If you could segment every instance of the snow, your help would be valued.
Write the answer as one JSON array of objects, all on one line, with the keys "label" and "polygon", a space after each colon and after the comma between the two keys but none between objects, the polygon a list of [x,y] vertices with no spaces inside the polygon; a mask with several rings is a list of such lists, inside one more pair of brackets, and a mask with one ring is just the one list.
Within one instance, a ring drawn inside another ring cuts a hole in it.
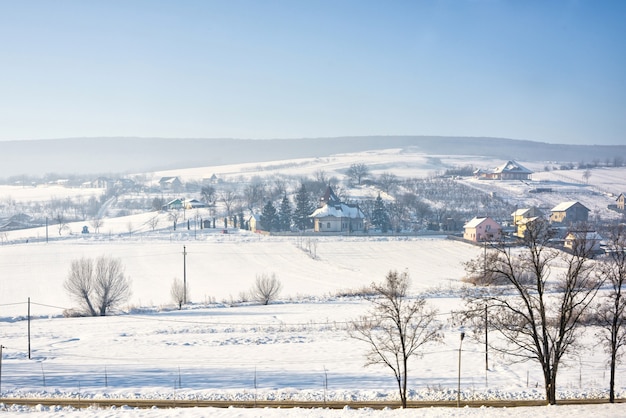
[{"label": "snow", "polygon": [[[45,243],[45,228],[7,232],[0,248],[0,322],[2,350],[2,398],[29,396],[56,398],[79,396],[87,401],[94,398],[247,400],[254,399],[335,400],[397,400],[393,377],[385,367],[363,367],[366,347],[347,336],[349,322],[368,312],[369,302],[353,294],[373,281],[381,281],[390,269],[410,272],[412,294],[424,294],[439,311],[446,335],[443,344],[426,346],[422,357],[411,360],[410,400],[452,400],[456,398],[459,341],[458,324],[451,321],[453,311],[461,309],[463,263],[481,253],[483,248],[437,236],[381,236],[373,237],[267,236],[232,230],[226,235],[212,229],[151,230],[147,223],[155,212],[105,220],[100,234],[78,235],[83,223],[69,224],[72,233],[59,236],[51,228],[49,243]],[[7,400],[0,407],[4,416],[79,417],[205,417],[297,416],[302,417],[502,417],[551,416],[555,417],[626,416],[626,405],[580,405],[507,408],[431,408],[415,410],[203,408],[180,409],[88,408],[80,411],[69,408],[12,406]],[[119,315],[97,318],[63,318],[63,311],[74,306],[62,287],[72,259],[104,255],[120,258],[132,282],[133,296]],[[466,337],[462,349],[461,387],[463,400],[543,399],[540,369],[533,363],[513,364],[491,352],[487,369],[482,342]],[[606,357],[592,329],[583,336],[585,349],[568,358],[559,373],[558,392],[560,398],[607,398],[608,380]],[[394,162],[417,177],[413,164],[423,164],[422,172],[435,169],[424,155],[408,155],[393,151],[249,166],[249,174],[277,169],[293,176],[305,170],[340,170],[352,161],[370,163],[380,171],[391,171]],[[266,307],[243,299],[259,273],[274,273],[284,286],[279,299]],[[583,191],[573,199],[593,208],[577,197],[610,185],[618,192],[626,190],[626,181],[609,183],[607,171],[593,170],[588,184],[562,186]],[[174,278],[182,279],[184,270],[189,284],[191,304],[179,312],[172,303],[168,294]],[[24,199],[44,200],[52,190],[60,198],[84,189],[60,192],[56,186],[47,188],[3,188],[1,196],[22,199],[19,190],[29,190]],[[167,172],[184,178],[242,174],[245,167],[230,166]],[[489,183],[467,179],[474,187],[497,186],[514,198],[532,185],[505,182]],[[624,366],[619,366],[617,380],[617,396],[625,397]],[[27,310],[30,297],[31,360],[28,356]],[[594,198],[614,202],[614,197],[596,194]],[[540,173],[543,181],[550,181],[553,172]],[[626,171],[618,171],[614,178],[626,179]],[[159,179],[167,173],[154,173]]]},{"label": "snow", "polygon": [[82,410],[62,409],[41,407],[32,409],[18,408],[3,412],[3,416],[23,416],[29,414],[39,417],[58,418],[99,418],[106,417],[141,418],[182,417],[189,418],[220,417],[237,418],[260,417],[276,417],[325,418],[349,417],[364,418],[368,417],[383,418],[400,418],[420,416],[426,418],[445,418],[449,417],[462,418],[486,417],[511,418],[526,418],[530,416],[549,416],[555,418],[567,417],[572,418],[587,418],[593,415],[605,418],[620,418],[624,416],[625,409],[622,404],[588,406],[584,405],[504,408],[492,408],[488,407],[474,408],[426,408],[417,410],[413,409],[386,409],[382,410],[345,408],[340,410],[289,408],[285,409],[276,409],[266,408],[260,409],[222,408],[197,408],[160,410],[156,409],[138,409],[125,407],[102,410],[94,408],[87,408]]}]

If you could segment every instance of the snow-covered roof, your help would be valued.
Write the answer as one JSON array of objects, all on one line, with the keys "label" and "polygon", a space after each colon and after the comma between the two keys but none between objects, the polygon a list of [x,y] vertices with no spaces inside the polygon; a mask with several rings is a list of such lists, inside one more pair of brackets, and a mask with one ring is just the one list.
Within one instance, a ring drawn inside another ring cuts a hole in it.
[{"label": "snow-covered roof", "polygon": [[563,202],[559,204],[552,209],[550,210],[553,212],[562,212],[567,210],[573,206],[577,204],[581,205],[585,209],[589,210],[583,205],[576,201],[570,201],[568,202]]},{"label": "snow-covered roof", "polygon": [[510,215],[513,216],[523,216],[528,213],[531,209],[529,208],[525,208],[521,209],[518,209]]},{"label": "snow-covered roof", "polygon": [[179,177],[163,177],[158,181],[161,183],[172,183],[176,181],[181,181],[177,178]]},{"label": "snow-covered roof", "polygon": [[599,241],[603,240],[603,237],[595,231],[573,231],[568,233],[566,238],[571,236],[575,239],[583,239],[589,242],[594,241]]},{"label": "snow-covered roof", "polygon": [[517,221],[516,224],[519,225],[525,225],[533,222],[540,218],[536,216],[535,217],[525,218],[523,218]]},{"label": "snow-covered roof", "polygon": [[488,217],[476,217],[474,218],[464,225],[464,228],[474,228],[478,226],[489,219],[491,219]]},{"label": "snow-covered roof", "polygon": [[332,204],[334,205],[327,204],[315,210],[310,216],[312,218],[336,217],[339,218],[350,218],[354,219],[359,218],[363,218],[365,217],[362,211],[357,207],[359,206],[348,205],[344,203],[340,203],[338,204]]},{"label": "snow-covered roof", "polygon": [[533,172],[525,167],[514,161],[507,161],[506,163],[494,169],[492,173],[502,173],[506,172],[510,173],[512,172],[519,173],[532,174]]}]

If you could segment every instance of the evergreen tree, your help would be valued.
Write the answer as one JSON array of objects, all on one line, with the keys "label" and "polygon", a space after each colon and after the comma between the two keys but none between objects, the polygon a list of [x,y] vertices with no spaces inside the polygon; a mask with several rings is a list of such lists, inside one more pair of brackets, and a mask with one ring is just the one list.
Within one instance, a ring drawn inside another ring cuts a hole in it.
[{"label": "evergreen tree", "polygon": [[300,230],[305,230],[310,224],[310,220],[309,216],[312,211],[312,206],[310,202],[309,196],[304,184],[301,184],[301,186],[297,193],[296,198],[296,206],[295,211],[293,216],[293,220],[296,227]]},{"label": "evergreen tree", "polygon": [[278,224],[278,215],[276,209],[273,205],[269,200],[263,208],[260,220],[263,227],[268,231],[277,230]]},{"label": "evergreen tree", "polygon": [[289,231],[291,226],[292,215],[292,211],[291,204],[288,198],[285,193],[282,200],[280,208],[279,217],[279,231]]},{"label": "evergreen tree", "polygon": [[390,220],[388,212],[382,199],[380,193],[375,201],[374,206],[372,212],[372,216],[371,221],[372,225],[380,229],[383,234],[387,232],[390,226]]}]

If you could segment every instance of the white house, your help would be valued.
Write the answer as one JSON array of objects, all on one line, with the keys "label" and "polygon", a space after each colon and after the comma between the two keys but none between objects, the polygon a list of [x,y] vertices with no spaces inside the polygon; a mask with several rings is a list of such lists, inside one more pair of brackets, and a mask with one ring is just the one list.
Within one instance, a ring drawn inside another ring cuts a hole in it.
[{"label": "white house", "polygon": [[314,232],[351,232],[364,230],[365,226],[365,214],[359,209],[358,205],[352,205],[341,202],[339,198],[334,193],[331,187],[328,186],[325,194],[320,200],[320,206],[309,217],[314,220]]}]

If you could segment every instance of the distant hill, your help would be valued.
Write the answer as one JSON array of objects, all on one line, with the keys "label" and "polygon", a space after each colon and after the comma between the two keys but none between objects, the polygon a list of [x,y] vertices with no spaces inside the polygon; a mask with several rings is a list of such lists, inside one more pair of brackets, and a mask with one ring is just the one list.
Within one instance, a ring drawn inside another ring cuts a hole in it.
[{"label": "distant hill", "polygon": [[68,174],[141,172],[182,168],[312,157],[323,157],[340,153],[348,153],[391,148],[401,148],[433,155],[476,155],[492,157],[498,159],[517,159],[524,161],[590,162],[596,159],[603,162],[618,157],[626,160],[626,145],[612,146],[584,145],[561,145],[530,141],[498,138],[416,136],[369,136],[357,137],[282,139],[257,140],[249,139],[181,139],[149,138],[79,138],[0,142],[0,177],[4,178],[26,174],[38,176],[48,173]]}]

